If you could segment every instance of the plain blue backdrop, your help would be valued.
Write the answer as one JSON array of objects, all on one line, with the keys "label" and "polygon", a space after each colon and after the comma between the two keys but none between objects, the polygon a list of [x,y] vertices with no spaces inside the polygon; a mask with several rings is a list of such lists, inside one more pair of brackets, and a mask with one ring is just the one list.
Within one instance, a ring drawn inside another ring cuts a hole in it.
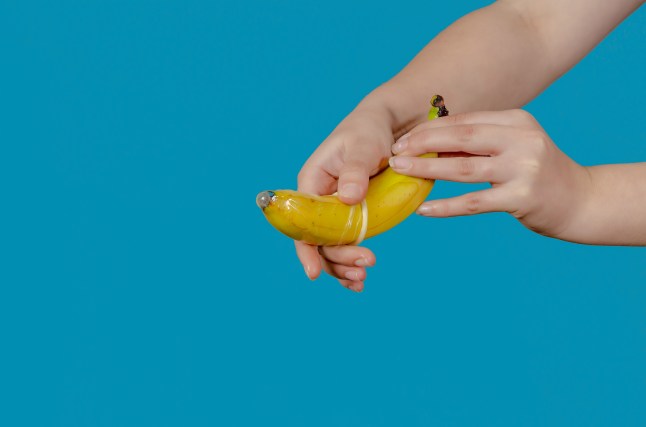
[{"label": "plain blue backdrop", "polygon": [[[42,2],[5,0],[0,7],[0,426],[646,426],[646,253],[644,248],[590,247],[550,239],[531,233],[505,213],[450,219],[409,218],[398,227],[365,243],[378,255],[362,295],[349,292],[327,276],[310,283],[296,259],[291,241],[271,228],[254,204],[259,190],[294,187],[300,165],[365,94],[400,70],[428,41],[457,18],[490,2],[374,1],[70,1]],[[527,106],[562,149],[584,165],[646,160],[644,120],[646,12],[642,7],[613,32],[575,68]],[[431,198],[468,192],[470,186],[438,182]]]}]

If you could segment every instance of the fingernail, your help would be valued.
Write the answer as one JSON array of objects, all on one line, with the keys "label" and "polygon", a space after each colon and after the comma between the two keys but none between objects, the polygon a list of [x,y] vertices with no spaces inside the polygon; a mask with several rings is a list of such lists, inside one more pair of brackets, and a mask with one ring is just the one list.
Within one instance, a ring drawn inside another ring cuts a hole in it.
[{"label": "fingernail", "polygon": [[309,280],[313,280],[312,276],[311,278],[310,270],[309,266],[305,266],[304,268],[306,276],[307,276]]},{"label": "fingernail", "polygon": [[392,147],[392,151],[395,155],[404,151],[408,144],[408,139],[409,135],[407,134],[406,134],[399,139],[397,143],[395,143]]},{"label": "fingernail", "polygon": [[364,290],[358,285],[350,285],[349,288],[351,290],[358,293],[360,293]]},{"label": "fingernail", "polygon": [[390,166],[394,169],[404,170],[408,169],[412,166],[412,162],[408,159],[407,158],[397,157],[395,156],[390,158],[389,162]]},{"label": "fingernail", "polygon": [[355,261],[355,266],[362,267],[367,267],[369,264],[367,259],[363,258],[360,258]]},{"label": "fingernail", "polygon": [[346,279],[350,280],[355,281],[359,280],[359,273],[356,271],[353,270],[346,272],[345,275],[344,275]]},{"label": "fingernail", "polygon": [[436,207],[432,204],[423,204],[417,209],[417,213],[421,215],[428,215],[432,214]]},{"label": "fingernail", "polygon": [[339,195],[345,198],[356,199],[360,198],[360,189],[358,185],[354,183],[351,183],[344,185],[339,192]]}]

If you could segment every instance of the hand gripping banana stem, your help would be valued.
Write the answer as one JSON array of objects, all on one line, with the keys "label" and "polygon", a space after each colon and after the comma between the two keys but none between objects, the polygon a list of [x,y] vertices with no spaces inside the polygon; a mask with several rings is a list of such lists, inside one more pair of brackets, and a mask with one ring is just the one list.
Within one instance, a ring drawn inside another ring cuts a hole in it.
[{"label": "hand gripping banana stem", "polygon": [[[359,244],[362,240],[384,232],[400,223],[416,210],[429,194],[434,184],[433,180],[411,177],[399,174],[388,167],[370,179],[366,198],[362,203],[355,205],[346,205],[334,195],[318,196],[290,190],[264,191],[257,195],[256,202],[269,222],[279,231],[293,239],[320,246]],[[436,95],[431,98],[431,108],[428,115],[429,120],[448,115],[442,96]],[[437,157],[437,153],[427,153],[420,157]]]}]

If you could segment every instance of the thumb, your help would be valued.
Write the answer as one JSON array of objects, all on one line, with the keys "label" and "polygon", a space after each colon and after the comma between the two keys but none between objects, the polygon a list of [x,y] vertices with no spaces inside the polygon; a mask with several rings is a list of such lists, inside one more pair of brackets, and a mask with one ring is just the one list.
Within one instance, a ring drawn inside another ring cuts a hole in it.
[{"label": "thumb", "polygon": [[343,202],[347,204],[356,204],[361,202],[365,197],[367,192],[370,173],[373,167],[370,167],[366,161],[355,157],[346,160],[339,173],[338,186],[338,198]]}]

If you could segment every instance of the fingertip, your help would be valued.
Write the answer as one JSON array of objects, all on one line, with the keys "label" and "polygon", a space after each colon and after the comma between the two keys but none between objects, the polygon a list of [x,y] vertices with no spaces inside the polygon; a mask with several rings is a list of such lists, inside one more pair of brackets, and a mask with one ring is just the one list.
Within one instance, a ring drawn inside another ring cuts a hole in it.
[{"label": "fingertip", "polygon": [[375,256],[373,252],[366,247],[355,245],[342,245],[340,246],[333,246],[319,247],[319,252],[324,259],[330,261],[335,264],[338,264],[349,267],[372,267],[375,263]]},{"label": "fingertip", "polygon": [[342,184],[338,191],[338,196],[341,201],[347,204],[356,204],[362,201],[365,196],[367,189],[362,185],[356,182],[347,182]]},{"label": "fingertip", "polygon": [[369,265],[368,261],[366,258],[362,257],[362,258],[357,259],[354,264],[358,267],[368,267]]},{"label": "fingertip", "polygon": [[312,281],[316,279],[320,276],[322,268],[321,261],[318,252],[317,247],[309,245],[299,241],[295,241],[296,252],[299,259],[303,266],[306,276]]},{"label": "fingertip", "polygon": [[362,246],[361,256],[355,261],[355,265],[359,267],[372,267],[376,265],[376,255],[369,249]]},{"label": "fingertip", "polygon": [[364,288],[364,283],[361,281],[339,280],[340,284],[347,289],[348,289],[354,292],[359,293],[363,292]]},{"label": "fingertip", "polygon": [[359,293],[363,292],[364,288],[364,283],[362,282],[354,282],[350,287],[351,290],[357,293]]},{"label": "fingertip", "polygon": [[407,157],[394,156],[389,159],[389,163],[390,167],[397,171],[399,173],[403,173],[409,169],[411,169],[413,165],[413,162],[411,158]]},{"label": "fingertip", "polygon": [[358,267],[370,267],[374,266],[376,261],[375,262],[374,256],[365,255],[360,258],[357,259],[354,264]]},{"label": "fingertip", "polygon": [[366,277],[366,273],[365,269],[361,268],[357,269],[351,269],[346,271],[343,275],[346,279],[356,282],[363,281]]},{"label": "fingertip", "polygon": [[416,211],[417,214],[423,216],[432,216],[435,210],[435,206],[433,204],[427,203],[423,203]]},{"label": "fingertip", "polygon": [[317,279],[321,274],[323,270],[322,266],[322,262],[319,256],[317,256],[309,265],[308,277],[312,280],[312,281]]},{"label": "fingertip", "polygon": [[417,209],[416,214],[427,217],[443,217],[448,216],[447,208],[446,204],[442,201],[436,201],[432,202],[428,202],[423,204]]},{"label": "fingertip", "polygon": [[309,280],[313,281],[317,279],[320,275],[321,270],[315,267],[310,264],[305,264],[304,267],[305,273]]},{"label": "fingertip", "polygon": [[365,198],[368,187],[370,174],[368,165],[362,161],[349,161],[340,172],[338,182],[338,186],[337,191],[339,199],[346,204],[356,204],[360,202]]},{"label": "fingertip", "polygon": [[398,154],[402,154],[406,149],[408,145],[408,141],[411,133],[407,133],[398,139],[396,143],[392,145],[391,149],[392,153],[396,155]]}]

